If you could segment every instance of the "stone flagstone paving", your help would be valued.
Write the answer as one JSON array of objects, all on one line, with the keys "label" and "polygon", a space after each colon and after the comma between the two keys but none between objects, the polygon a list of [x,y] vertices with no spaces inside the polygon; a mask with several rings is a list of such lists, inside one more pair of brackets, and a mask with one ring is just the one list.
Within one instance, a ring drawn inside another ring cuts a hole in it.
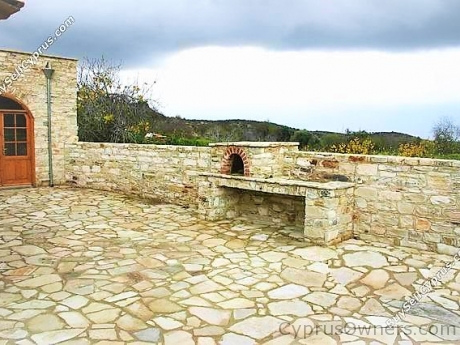
[{"label": "stone flagstone paving", "polygon": [[[0,344],[164,344],[168,345],[255,344],[354,344],[460,344],[460,319],[459,300],[460,282],[459,265],[455,265],[435,290],[427,294],[394,331],[384,328],[386,319],[399,311],[404,301],[453,257],[404,248],[351,240],[332,248],[313,247],[263,223],[255,224],[240,218],[233,221],[210,222],[199,220],[192,210],[172,205],[155,205],[142,200],[105,192],[64,188],[44,189],[0,190]],[[347,332],[338,332],[342,325],[347,325]]]}]

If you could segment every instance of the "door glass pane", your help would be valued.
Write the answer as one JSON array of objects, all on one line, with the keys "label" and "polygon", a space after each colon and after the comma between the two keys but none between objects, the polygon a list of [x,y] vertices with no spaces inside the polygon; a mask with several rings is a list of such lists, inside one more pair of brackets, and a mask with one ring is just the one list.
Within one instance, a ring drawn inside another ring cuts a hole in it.
[{"label": "door glass pane", "polygon": [[16,140],[19,141],[26,141],[27,139],[27,130],[25,129],[16,129]]},{"label": "door glass pane", "polygon": [[6,143],[5,146],[5,156],[16,156],[16,152],[15,143]]},{"label": "door glass pane", "polygon": [[0,109],[17,110],[22,110],[23,108],[21,105],[13,100],[6,97],[0,96]]},{"label": "door glass pane", "polygon": [[5,139],[6,142],[13,141],[15,141],[15,130],[13,129],[4,129],[4,133]]},{"label": "door glass pane", "polygon": [[15,118],[14,114],[5,114],[4,117],[4,127],[14,127],[14,118]]},{"label": "door glass pane", "polygon": [[16,127],[26,127],[26,116],[23,114],[16,114]]},{"label": "door glass pane", "polygon": [[27,144],[25,143],[18,143],[17,146],[17,155],[20,156],[26,156],[27,154]]}]

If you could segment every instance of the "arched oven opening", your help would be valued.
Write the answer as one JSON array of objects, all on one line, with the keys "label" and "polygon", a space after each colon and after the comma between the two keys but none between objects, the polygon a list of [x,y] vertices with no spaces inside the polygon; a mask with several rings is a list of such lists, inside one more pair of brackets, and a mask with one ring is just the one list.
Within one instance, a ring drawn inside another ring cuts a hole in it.
[{"label": "arched oven opening", "polygon": [[232,154],[230,157],[231,166],[230,170],[230,174],[233,175],[237,175],[244,176],[244,173],[245,169],[243,159],[237,154]]},{"label": "arched oven opening", "polygon": [[243,149],[238,147],[230,146],[226,150],[222,158],[221,166],[220,171],[223,174],[230,175],[243,176],[250,177],[250,163],[248,157],[246,153]]}]

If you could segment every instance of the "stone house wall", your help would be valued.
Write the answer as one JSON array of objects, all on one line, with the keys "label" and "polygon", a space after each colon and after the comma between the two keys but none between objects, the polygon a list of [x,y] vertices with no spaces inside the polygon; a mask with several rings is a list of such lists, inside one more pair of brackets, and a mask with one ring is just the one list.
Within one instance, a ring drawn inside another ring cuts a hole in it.
[{"label": "stone house wall", "polygon": [[[18,80],[14,81],[5,96],[13,97],[23,103],[30,111],[34,120],[35,164],[35,182],[37,186],[47,185],[49,180],[48,157],[47,98],[46,79],[42,70],[48,61],[55,71],[52,80],[52,139],[54,183],[59,184],[65,183],[64,168],[64,148],[65,144],[77,142],[76,94],[77,90],[77,61],[73,59],[62,58],[47,56],[41,56],[36,65],[32,66],[20,76]],[[15,72],[23,60],[30,58],[31,54],[19,52],[0,50],[0,85],[4,83],[5,78]]]}]

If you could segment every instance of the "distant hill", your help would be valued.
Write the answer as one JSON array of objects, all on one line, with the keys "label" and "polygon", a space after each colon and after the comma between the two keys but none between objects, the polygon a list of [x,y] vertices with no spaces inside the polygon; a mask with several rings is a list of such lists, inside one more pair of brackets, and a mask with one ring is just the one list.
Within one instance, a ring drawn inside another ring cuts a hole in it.
[{"label": "distant hill", "polygon": [[[169,117],[155,111],[152,115],[153,131],[160,134],[168,136],[178,136],[186,138],[194,138],[198,137],[217,142],[222,141],[295,141],[294,134],[302,129],[281,125],[266,121],[259,121],[236,119],[238,120],[191,120],[178,117]],[[370,137],[379,148],[397,148],[400,143],[413,142],[421,139],[407,134],[395,132],[377,132],[373,133],[359,132],[338,133],[323,131],[307,131],[313,137],[318,146],[326,146],[338,142],[346,142],[355,137]]]}]

